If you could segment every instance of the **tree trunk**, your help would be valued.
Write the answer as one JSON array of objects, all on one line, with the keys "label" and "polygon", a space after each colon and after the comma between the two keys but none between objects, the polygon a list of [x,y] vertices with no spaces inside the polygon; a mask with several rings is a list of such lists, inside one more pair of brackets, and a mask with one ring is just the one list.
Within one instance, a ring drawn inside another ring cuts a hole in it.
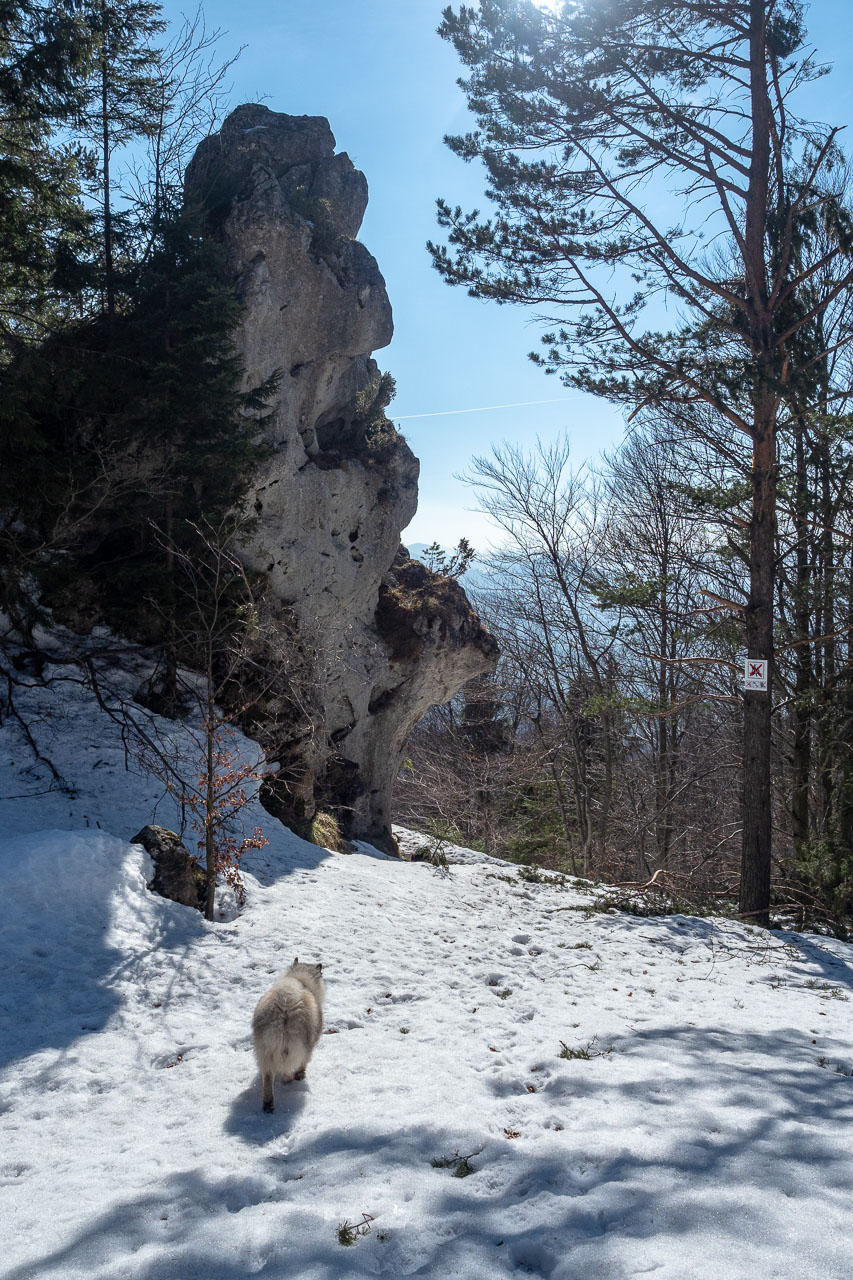
[{"label": "tree trunk", "polygon": [[807,854],[810,834],[809,823],[809,799],[811,764],[811,721],[814,699],[811,645],[808,641],[810,634],[811,577],[809,559],[810,536],[808,523],[809,507],[808,480],[805,452],[805,429],[802,421],[796,423],[795,454],[796,478],[795,507],[796,553],[796,572],[793,607],[795,650],[795,684],[792,714],[792,767],[791,810],[792,836],[797,864],[802,865]]},{"label": "tree trunk", "polygon": [[821,531],[820,540],[820,558],[822,573],[822,611],[819,634],[827,637],[822,643],[822,689],[820,727],[820,788],[822,800],[822,831],[825,840],[832,843],[835,837],[836,768],[839,752],[836,693],[836,641],[834,637],[836,626],[835,541],[833,531],[834,512],[831,489],[831,461],[829,440],[825,430],[820,430],[816,452],[818,457]]},{"label": "tree trunk", "polygon": [[771,857],[771,734],[773,635],[773,601],[776,522],[776,451],[775,428],[771,420],[755,443],[753,458],[750,569],[750,596],[746,619],[748,656],[768,660],[768,687],[766,691],[745,691],[743,781],[743,841],[739,913],[753,923],[766,927],[769,923]]},{"label": "tree trunk", "polygon": [[[670,689],[675,666],[666,660],[675,656],[669,625],[669,601],[665,584],[660,597],[660,622],[658,646],[658,715],[656,741],[657,758],[655,766],[656,806],[655,830],[658,866],[667,868],[672,837],[672,809],[671,802],[674,756],[675,725],[668,720],[666,713],[673,702]],[[669,548],[664,538],[660,567],[661,581],[666,584],[669,573]]]},{"label": "tree trunk", "polygon": [[101,51],[101,109],[104,233],[105,290],[107,314],[111,325],[115,312],[114,251],[111,203],[109,85],[109,72],[106,27],[106,6],[102,3],[103,44]]},{"label": "tree trunk", "polygon": [[751,922],[769,926],[771,855],[771,728],[776,519],[776,396],[778,352],[769,303],[765,238],[768,224],[772,115],[767,86],[767,41],[765,0],[750,0],[750,86],[752,137],[743,244],[743,260],[751,313],[750,340],[754,367],[752,501],[750,536],[750,592],[746,618],[747,656],[768,660],[768,687],[766,691],[745,691],[743,757],[743,840],[739,912]]},{"label": "tree trunk", "polygon": [[[840,779],[837,822],[838,850],[842,857],[848,857],[853,845],[853,688],[850,683],[853,676],[853,665],[850,658],[850,630],[846,648],[846,661],[839,655],[840,666],[837,682],[837,698],[839,727]],[[848,582],[847,587],[846,617],[840,609],[839,623],[843,621],[848,629],[853,623],[853,564],[847,567]]]},{"label": "tree trunk", "polygon": [[206,739],[206,764],[207,770],[205,808],[206,895],[205,918],[210,921],[214,920],[216,873],[215,827],[216,823],[215,754],[216,743],[215,710],[213,699],[213,673],[208,663],[207,681],[208,685],[207,716],[205,725]]},{"label": "tree trunk", "polygon": [[601,804],[597,826],[597,841],[598,855],[603,865],[606,856],[607,842],[614,790],[614,759],[612,726],[610,714],[606,713],[602,717],[603,751],[603,782],[601,794]]},{"label": "tree trunk", "polygon": [[167,497],[165,510],[166,584],[164,594],[165,628],[163,655],[164,668],[163,685],[163,699],[172,714],[178,706],[177,651],[177,597],[175,576],[176,571],[173,535],[174,531],[173,499],[170,493]]}]

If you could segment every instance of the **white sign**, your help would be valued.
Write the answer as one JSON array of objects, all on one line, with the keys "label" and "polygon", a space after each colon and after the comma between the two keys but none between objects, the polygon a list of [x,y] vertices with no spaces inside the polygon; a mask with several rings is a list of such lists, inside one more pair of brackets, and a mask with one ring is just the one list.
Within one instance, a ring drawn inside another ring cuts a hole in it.
[{"label": "white sign", "polygon": [[745,659],[744,674],[744,688],[747,690],[768,691],[768,664],[767,660],[748,657]]}]

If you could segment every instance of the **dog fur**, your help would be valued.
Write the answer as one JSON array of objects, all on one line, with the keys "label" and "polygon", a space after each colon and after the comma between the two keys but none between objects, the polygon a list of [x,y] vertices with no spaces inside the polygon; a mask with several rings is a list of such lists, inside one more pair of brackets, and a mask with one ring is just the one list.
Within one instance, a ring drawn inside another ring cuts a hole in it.
[{"label": "dog fur", "polygon": [[284,1083],[303,1079],[307,1065],[322,1031],[322,1007],[325,994],[321,964],[301,964],[297,958],[288,971],[278,977],[273,985],[260,999],[255,1009],[252,1024],[255,1054],[262,1081],[262,1105],[265,1112],[274,1112],[274,1077],[279,1074]]}]

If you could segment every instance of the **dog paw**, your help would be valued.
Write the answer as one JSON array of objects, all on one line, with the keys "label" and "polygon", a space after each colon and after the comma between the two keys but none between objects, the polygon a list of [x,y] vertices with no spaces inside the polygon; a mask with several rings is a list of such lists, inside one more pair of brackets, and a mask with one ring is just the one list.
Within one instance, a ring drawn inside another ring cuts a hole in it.
[{"label": "dog paw", "polygon": [[263,1102],[263,1111],[266,1113],[270,1113],[274,1112],[274,1104],[273,1100],[267,1100]]}]

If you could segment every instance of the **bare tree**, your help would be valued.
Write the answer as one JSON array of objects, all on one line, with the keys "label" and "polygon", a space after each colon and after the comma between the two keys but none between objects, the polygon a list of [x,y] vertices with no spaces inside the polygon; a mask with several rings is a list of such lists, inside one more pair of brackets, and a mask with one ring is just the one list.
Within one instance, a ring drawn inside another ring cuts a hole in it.
[{"label": "bare tree", "polygon": [[180,679],[184,701],[195,704],[200,724],[184,726],[195,747],[190,759],[180,747],[167,752],[149,740],[141,743],[140,760],[191,815],[204,857],[207,881],[206,917],[213,920],[216,879],[221,874],[240,891],[239,862],[244,851],[267,843],[259,829],[248,835],[239,831],[240,816],[249,800],[247,785],[262,782],[270,771],[266,749],[259,744],[256,758],[243,760],[233,747],[234,726],[251,729],[269,744],[287,733],[288,725],[302,733],[309,716],[310,683],[315,671],[306,669],[305,651],[295,638],[292,619],[266,597],[264,576],[249,573],[237,551],[246,528],[246,519],[231,517],[214,526],[208,523],[191,526],[193,541],[168,545],[176,587],[169,608],[175,622],[173,634],[176,655],[187,665]]},{"label": "bare tree", "polygon": [[[713,531],[704,515],[699,515],[684,489],[689,463],[682,436],[674,437],[666,423],[649,419],[629,433],[626,443],[608,459],[604,473],[610,511],[609,539],[597,589],[599,603],[608,616],[619,609],[619,685],[631,708],[630,720],[642,743],[642,759],[649,761],[653,775],[653,817],[640,826],[641,850],[653,836],[654,856],[646,871],[668,866],[675,836],[676,807],[683,808],[684,781],[696,773],[698,761],[690,754],[691,722],[698,714],[706,723],[708,700],[722,701],[733,697],[734,654],[709,615],[707,589],[716,585]],[[731,747],[731,734],[723,733],[712,754]],[[698,771],[705,775],[710,764],[707,751]]]},{"label": "bare tree", "polygon": [[[567,441],[548,447],[540,445],[532,457],[512,447],[494,448],[491,458],[474,458],[468,479],[479,491],[481,506],[508,535],[504,547],[489,560],[489,566],[514,607],[512,611],[529,641],[535,637],[538,676],[551,704],[568,723],[582,710],[587,727],[595,731],[595,746],[586,742],[586,733],[576,733],[576,788],[588,797],[583,806],[585,831],[584,858],[587,863],[593,844],[600,858],[606,846],[616,777],[618,707],[614,695],[615,632],[605,626],[595,606],[594,585],[600,575],[607,533],[607,518],[598,489],[570,471]],[[599,775],[595,805],[590,803],[590,767]]]},{"label": "bare tree", "polygon": [[219,47],[226,33],[220,28],[208,29],[203,9],[199,7],[192,16],[182,16],[181,24],[161,52],[152,74],[157,78],[154,92],[156,117],[149,137],[144,160],[131,160],[123,179],[123,187],[151,241],[155,241],[164,218],[180,209],[183,203],[183,180],[189,160],[200,139],[215,131],[227,107],[230,93],[229,74],[245,47],[241,45],[233,55],[221,58]]}]

